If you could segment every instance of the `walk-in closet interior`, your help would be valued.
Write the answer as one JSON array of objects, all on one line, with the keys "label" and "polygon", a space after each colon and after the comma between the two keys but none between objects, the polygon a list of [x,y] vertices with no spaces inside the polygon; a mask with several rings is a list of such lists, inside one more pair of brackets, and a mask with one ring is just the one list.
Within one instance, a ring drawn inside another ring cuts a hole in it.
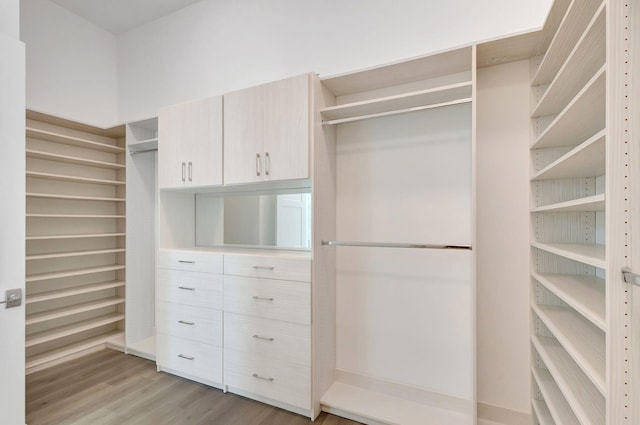
[{"label": "walk-in closet interior", "polygon": [[[22,31],[27,50],[27,97],[21,156],[26,159],[24,291],[24,369],[28,376],[107,348],[145,359],[155,370],[285,410],[312,422],[323,412],[366,424],[449,425],[632,425],[640,422],[639,384],[640,250],[640,198],[634,189],[640,182],[640,92],[639,88],[640,4],[626,0],[557,0],[547,2],[537,29],[519,28],[508,35],[468,39],[408,56],[326,73],[293,65],[270,74],[255,64],[250,73],[226,64],[242,84],[218,85],[181,50],[191,83],[146,85],[150,65],[169,76],[176,66],[152,51],[158,38],[180,37],[181,25],[193,26],[193,37],[204,36],[199,21],[222,6],[204,0],[118,35],[105,45],[118,61],[117,76],[101,86],[127,101],[98,105],[107,119],[90,121],[43,101],[44,87],[29,87],[29,67],[38,63],[29,46],[44,56],[38,30],[44,12],[69,20],[66,0],[22,0]],[[125,48],[127,42],[149,50],[149,65],[140,66],[141,52]],[[224,11],[244,15],[232,1]],[[198,88],[199,77],[208,82],[207,89]]]}]

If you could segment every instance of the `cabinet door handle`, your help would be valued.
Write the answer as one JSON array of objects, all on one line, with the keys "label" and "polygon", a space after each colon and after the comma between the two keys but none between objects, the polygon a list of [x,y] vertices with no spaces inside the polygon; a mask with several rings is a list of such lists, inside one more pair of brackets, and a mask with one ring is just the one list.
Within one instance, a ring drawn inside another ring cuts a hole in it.
[{"label": "cabinet door handle", "polygon": [[268,152],[265,152],[265,174],[267,177],[270,173],[270,156]]},{"label": "cabinet door handle", "polygon": [[273,302],[274,300],[274,298],[266,298],[257,296],[253,296],[252,298],[257,301],[264,301]]},{"label": "cabinet door handle", "polygon": [[179,263],[188,264],[195,264],[195,261],[191,260],[178,260]]},{"label": "cabinet door handle", "polygon": [[179,319],[178,323],[192,326],[195,325],[195,322],[180,320]]},{"label": "cabinet door handle", "polygon": [[186,168],[185,162],[180,163],[182,164],[182,180],[184,183],[186,179],[185,176],[185,166]]},{"label": "cabinet door handle", "polygon": [[262,336],[255,334],[257,335],[253,335],[253,338],[256,339],[272,342],[274,341],[274,338],[272,337],[266,337]]},{"label": "cabinet door handle", "polygon": [[191,183],[192,181],[192,170],[193,166],[192,165],[192,161],[188,162],[188,179]]},{"label": "cabinet door handle", "polygon": [[257,270],[270,270],[270,271],[274,270],[274,267],[270,266],[260,266],[254,265],[253,268]]},{"label": "cabinet door handle", "polygon": [[195,291],[195,288],[191,287],[189,287],[179,286],[178,289],[191,291]]},{"label": "cabinet door handle", "polygon": [[194,357],[183,354],[179,354],[178,357],[188,360],[193,361],[191,360],[195,360],[195,358]]},{"label": "cabinet door handle", "polygon": [[258,152],[256,155],[256,175],[259,176],[261,175],[260,169],[261,167],[260,155]]},{"label": "cabinet door handle", "polygon": [[252,376],[255,378],[271,382],[275,381],[274,380],[274,378],[270,377],[265,377],[258,375],[260,374],[254,373]]}]

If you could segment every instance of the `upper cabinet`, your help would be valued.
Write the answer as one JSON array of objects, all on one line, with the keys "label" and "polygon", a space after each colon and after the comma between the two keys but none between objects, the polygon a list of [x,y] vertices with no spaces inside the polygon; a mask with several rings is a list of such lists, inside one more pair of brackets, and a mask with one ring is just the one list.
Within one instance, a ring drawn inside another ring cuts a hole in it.
[{"label": "upper cabinet", "polygon": [[160,188],[172,188],[221,185],[222,181],[223,112],[222,95],[201,100],[173,105],[160,110],[158,123],[159,127],[158,134],[159,138],[158,167],[160,171],[158,176]]},{"label": "upper cabinet", "polygon": [[267,181],[309,178],[309,158],[311,110],[310,105],[311,99],[310,92],[311,82],[309,73],[299,76],[225,94],[224,99],[224,126],[225,130],[224,157],[225,164],[224,173],[224,184],[237,184]]}]

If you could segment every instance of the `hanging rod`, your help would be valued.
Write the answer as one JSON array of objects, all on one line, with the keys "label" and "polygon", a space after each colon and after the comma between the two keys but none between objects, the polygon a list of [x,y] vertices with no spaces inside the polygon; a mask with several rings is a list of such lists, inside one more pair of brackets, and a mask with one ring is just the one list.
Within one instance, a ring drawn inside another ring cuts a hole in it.
[{"label": "hanging rod", "polygon": [[329,246],[341,246],[364,247],[402,248],[434,249],[470,250],[472,250],[471,245],[443,245],[425,244],[403,243],[390,243],[368,242],[340,241],[322,241],[322,245]]},{"label": "hanging rod", "polygon": [[157,148],[150,148],[152,149],[136,150],[130,150],[130,155],[134,155],[136,154],[149,152],[156,151],[159,149]]}]

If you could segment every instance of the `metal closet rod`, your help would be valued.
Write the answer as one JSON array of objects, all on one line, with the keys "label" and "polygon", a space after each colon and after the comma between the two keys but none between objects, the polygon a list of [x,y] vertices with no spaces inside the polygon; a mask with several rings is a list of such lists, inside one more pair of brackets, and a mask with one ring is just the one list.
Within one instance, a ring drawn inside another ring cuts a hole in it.
[{"label": "metal closet rod", "polygon": [[404,243],[391,243],[369,242],[341,241],[322,241],[322,245],[329,246],[342,246],[365,247],[399,248],[437,249],[466,250],[472,250],[472,246],[468,245],[446,245],[426,244]]},{"label": "metal closet rod", "polygon": [[132,155],[149,152],[156,151],[159,149],[157,148],[150,148],[152,149],[136,150],[130,150],[130,155]]}]

